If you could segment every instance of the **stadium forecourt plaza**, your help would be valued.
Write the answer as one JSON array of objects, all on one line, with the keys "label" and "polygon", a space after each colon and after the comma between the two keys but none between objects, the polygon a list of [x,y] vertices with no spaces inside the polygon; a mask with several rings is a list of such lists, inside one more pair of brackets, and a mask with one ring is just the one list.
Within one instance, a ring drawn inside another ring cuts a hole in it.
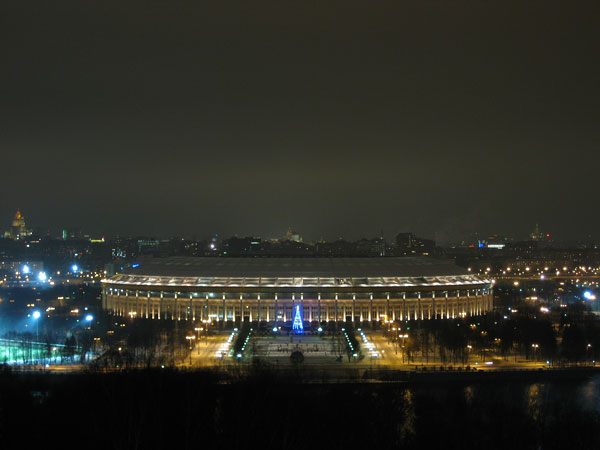
[{"label": "stadium forecourt plaza", "polygon": [[274,325],[291,328],[295,312],[299,309],[305,327],[323,325],[329,322],[345,322],[376,323],[421,319],[441,319],[480,315],[493,309],[492,281],[474,274],[447,261],[426,257],[320,258],[284,258],[174,257],[144,260],[103,281],[102,296],[103,308],[119,316],[155,319],[170,319],[212,322],[223,327],[239,325],[243,322],[266,322]]}]

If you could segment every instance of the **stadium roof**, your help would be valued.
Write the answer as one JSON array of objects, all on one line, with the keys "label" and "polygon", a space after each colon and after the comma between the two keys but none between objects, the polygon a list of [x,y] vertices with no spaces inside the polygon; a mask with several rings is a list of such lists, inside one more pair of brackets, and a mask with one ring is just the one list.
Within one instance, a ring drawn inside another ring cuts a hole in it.
[{"label": "stadium roof", "polygon": [[304,287],[327,288],[374,288],[415,287],[424,286],[477,285],[490,284],[489,280],[474,275],[450,262],[427,257],[379,258],[244,258],[207,257],[176,257],[171,258],[144,260],[105,281],[110,285],[158,286],[176,288],[180,287],[195,288],[203,287],[212,288],[299,288]]},{"label": "stadium roof", "polygon": [[122,273],[136,275],[218,277],[253,278],[260,277],[335,277],[339,278],[370,277],[408,277],[470,275],[468,271],[448,261],[425,257],[383,257],[361,258],[273,258],[195,257],[171,257],[173,258],[152,259],[141,262],[136,268],[128,268]]}]

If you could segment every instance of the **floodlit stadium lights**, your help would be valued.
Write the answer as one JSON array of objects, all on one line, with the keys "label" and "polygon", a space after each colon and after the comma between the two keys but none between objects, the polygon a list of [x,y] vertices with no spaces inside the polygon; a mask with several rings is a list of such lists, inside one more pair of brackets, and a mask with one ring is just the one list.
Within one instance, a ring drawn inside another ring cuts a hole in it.
[{"label": "floodlit stadium lights", "polygon": [[327,284],[312,284],[279,282],[266,284],[246,283],[230,283],[226,281],[228,279],[214,279],[209,282],[204,281],[196,283],[172,278],[167,281],[147,281],[134,276],[121,275],[111,279],[106,279],[100,280],[104,283],[130,285],[157,286],[170,286],[207,287],[261,287],[266,288],[289,287],[299,288],[302,287],[334,287],[336,286],[345,288],[358,287],[408,287],[431,286],[470,285],[476,285],[490,283],[492,281],[485,278],[473,279],[456,279],[452,280],[419,282],[416,283],[406,282],[366,283],[359,283],[355,284],[347,283],[335,285]]}]

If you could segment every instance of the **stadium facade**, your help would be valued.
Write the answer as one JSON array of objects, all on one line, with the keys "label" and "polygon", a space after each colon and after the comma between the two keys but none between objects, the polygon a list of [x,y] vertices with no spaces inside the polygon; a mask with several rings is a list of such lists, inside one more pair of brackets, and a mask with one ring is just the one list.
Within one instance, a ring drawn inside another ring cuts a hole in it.
[{"label": "stadium facade", "polygon": [[200,258],[176,257],[142,261],[103,281],[103,308],[119,316],[216,322],[236,324],[243,322],[267,322],[280,325],[291,325],[298,305],[304,321],[314,325],[332,321],[377,322],[423,319],[442,319],[484,314],[493,308],[492,282],[446,261],[426,257],[380,258],[222,258],[216,257]]}]

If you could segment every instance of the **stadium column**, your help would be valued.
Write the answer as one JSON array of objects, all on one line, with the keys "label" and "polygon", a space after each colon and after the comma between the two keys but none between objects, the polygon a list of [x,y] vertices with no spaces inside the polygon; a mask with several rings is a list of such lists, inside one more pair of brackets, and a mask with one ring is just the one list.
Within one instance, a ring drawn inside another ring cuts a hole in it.
[{"label": "stadium column", "polygon": [[129,311],[129,300],[128,289],[126,289],[125,292],[125,305],[123,313],[125,314],[122,314],[126,316],[128,311]]},{"label": "stadium column", "polygon": [[368,316],[368,320],[372,326],[373,320],[373,295],[371,292],[370,296],[370,300]]},{"label": "stadium column", "polygon": [[261,307],[260,294],[257,294],[257,322],[259,322],[260,324],[261,318]]},{"label": "stadium column", "polygon": [[[229,306],[231,306],[232,316],[232,320],[234,327],[235,325],[236,319],[235,310],[235,306],[233,304]],[[223,295],[225,299],[225,292]]]},{"label": "stadium column", "polygon": [[178,294],[176,291],[174,294],[174,312],[172,312],[172,316],[171,314],[172,319],[180,320],[178,302]]},{"label": "stadium column", "polygon": [[196,319],[195,310],[193,306],[193,294],[191,291],[189,294],[189,304],[188,308],[192,315],[192,321],[194,321],[194,323]]},{"label": "stadium column", "polygon": [[430,313],[428,319],[431,319],[431,313],[433,313],[433,318],[436,319],[436,310],[435,295],[435,291],[432,291],[432,296]]},{"label": "stadium column", "polygon": [[337,324],[338,320],[338,295],[336,292],[335,297],[335,321]]},{"label": "stadium column", "polygon": [[205,304],[204,311],[205,309],[205,314],[201,314],[201,320],[202,318],[208,321],[209,317],[209,294],[207,293],[205,297]]},{"label": "stadium column", "polygon": [[163,317],[162,315],[164,310],[163,306],[164,292],[165,291],[160,291],[159,299],[158,316],[159,319],[162,319]]},{"label": "stadium column", "polygon": [[444,305],[445,315],[446,319],[448,319],[448,291],[445,291],[445,307]]},{"label": "stadium column", "polygon": [[484,302],[483,289],[479,289],[479,314],[481,314],[485,313],[485,308],[483,302]]},{"label": "stadium column", "polygon": [[418,311],[420,319],[423,320],[424,317],[423,312],[421,300],[421,292],[419,292],[418,291],[417,296]]},{"label": "stadium column", "polygon": [[318,305],[317,303],[318,309],[318,322],[320,326],[322,318],[321,311],[321,295],[322,294],[318,293],[318,299],[317,297]]},{"label": "stadium column", "polygon": [[[291,316],[290,321],[293,321],[294,312],[295,304],[295,294],[292,294],[291,299],[291,307],[290,312],[291,310]],[[285,317],[284,319],[287,323],[287,307],[285,311]]]},{"label": "stadium column", "polygon": [[243,301],[242,303],[243,298],[243,294],[240,294],[240,328],[244,320]]},{"label": "stadium column", "polygon": [[150,313],[153,320],[154,318],[154,313],[153,309],[151,312],[151,295],[150,291],[147,291],[147,297],[146,316],[147,320],[150,316]]},{"label": "stadium column", "polygon": [[388,292],[386,295],[386,320],[389,321],[391,315],[393,321],[394,319],[395,321],[395,314],[393,313],[390,314],[390,295]]},{"label": "stadium column", "polygon": [[357,295],[353,294],[352,298],[352,302],[351,315],[352,313],[351,321],[354,322],[355,320],[355,310],[356,296]]},{"label": "stadium column", "polygon": [[135,292],[135,300],[136,304],[135,317],[141,317],[141,309],[139,301],[139,290],[136,289]]},{"label": "stadium column", "polygon": [[223,313],[223,322],[226,322],[227,320],[226,303],[225,294],[223,293],[222,303]]},{"label": "stadium column", "polygon": [[470,291],[468,288],[466,291],[466,311],[467,315],[471,316],[472,314],[472,304],[470,296]]},{"label": "stadium column", "polygon": [[266,319],[267,323],[270,322],[271,318],[270,317],[270,306],[269,302],[267,302],[266,311]]},{"label": "stadium column", "polygon": [[274,320],[277,325],[278,319],[278,295],[276,292],[274,295]]},{"label": "stadium column", "polygon": [[407,319],[406,310],[406,292],[403,292],[402,295],[402,308],[400,317],[400,321]]}]

